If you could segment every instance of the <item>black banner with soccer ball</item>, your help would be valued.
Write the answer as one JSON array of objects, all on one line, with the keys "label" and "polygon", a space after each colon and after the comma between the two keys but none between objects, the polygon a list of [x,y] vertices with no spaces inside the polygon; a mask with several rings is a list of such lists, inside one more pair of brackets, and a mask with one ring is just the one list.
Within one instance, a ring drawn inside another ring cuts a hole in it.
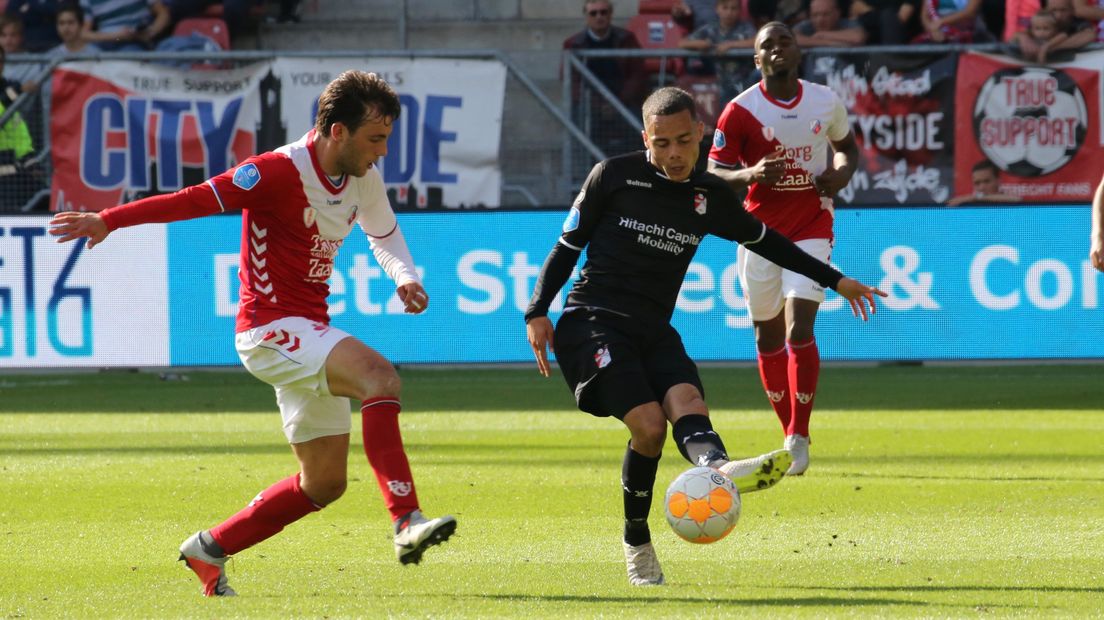
[{"label": "black banner with soccer ball", "polygon": [[955,136],[955,72],[958,55],[945,53],[918,55],[876,55],[859,51],[844,54],[813,51],[806,54],[803,75],[806,79],[827,85],[841,98],[848,111],[852,129],[860,148],[862,161],[851,182],[839,195],[839,202],[854,204],[923,204],[942,203],[951,196],[955,164],[952,154]]}]

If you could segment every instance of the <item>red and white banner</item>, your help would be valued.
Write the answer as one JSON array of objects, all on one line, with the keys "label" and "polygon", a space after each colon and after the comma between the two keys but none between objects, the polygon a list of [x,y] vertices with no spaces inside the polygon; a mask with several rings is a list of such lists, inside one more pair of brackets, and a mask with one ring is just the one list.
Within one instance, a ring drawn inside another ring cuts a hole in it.
[{"label": "red and white banner", "polygon": [[403,110],[389,141],[389,153],[379,164],[396,210],[447,209],[499,206],[501,187],[499,155],[506,68],[498,61],[426,59],[371,59],[283,58],[231,70],[180,70],[156,64],[119,61],[64,63],[53,75],[50,124],[53,171],[50,206],[54,210],[99,210],[150,194],[169,192],[196,184],[231,167],[252,154],[271,150],[301,137],[313,124],[318,98],[326,84],[344,70],[354,66],[381,74],[398,92]]},{"label": "red and white banner", "polygon": [[1042,66],[1027,65],[1003,56],[967,52],[960,55],[956,92],[957,128],[955,138],[955,194],[971,194],[971,167],[984,160],[992,161],[1001,171],[1001,193],[1021,196],[1029,202],[1086,202],[1090,200],[1104,164],[1104,149],[1101,142],[1101,71],[1104,66],[1104,51],[1079,54],[1074,62]]}]

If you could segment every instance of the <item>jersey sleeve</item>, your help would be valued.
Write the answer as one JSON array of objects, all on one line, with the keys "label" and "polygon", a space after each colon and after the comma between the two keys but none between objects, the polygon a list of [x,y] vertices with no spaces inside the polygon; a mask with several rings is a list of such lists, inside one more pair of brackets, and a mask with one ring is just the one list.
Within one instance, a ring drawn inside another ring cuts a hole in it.
[{"label": "jersey sleeve", "polygon": [[368,238],[371,249],[376,260],[398,287],[411,282],[421,282],[407,244],[386,194],[383,182],[377,170],[373,168],[360,182],[367,185],[363,192],[367,200],[357,216],[358,222]]},{"label": "jersey sleeve", "polygon": [[753,243],[761,239],[765,233],[766,225],[753,215],[747,212],[740,203],[740,199],[732,188],[721,181],[711,191],[710,202],[719,201],[719,204],[711,205],[707,212],[711,220],[711,233],[722,238],[742,244]]},{"label": "jersey sleeve", "polygon": [[273,151],[246,159],[240,164],[210,179],[204,184],[213,195],[221,211],[260,209],[285,202],[288,195],[302,191],[299,171],[287,156]]},{"label": "jersey sleeve", "polygon": [[846,109],[838,97],[833,97],[833,107],[829,121],[826,134],[829,140],[836,142],[844,139],[850,131],[850,125]]},{"label": "jersey sleeve", "polygon": [[743,107],[734,102],[730,102],[726,106],[717,122],[717,126],[714,132],[713,142],[709,155],[709,159],[722,166],[733,168],[747,166],[743,155],[746,138],[745,128],[750,125],[745,116],[750,116]]},{"label": "jersey sleeve", "polygon": [[560,242],[569,248],[580,251],[588,244],[600,219],[605,206],[605,201],[602,180],[606,163],[602,161],[593,168],[576,198],[563,225]]}]

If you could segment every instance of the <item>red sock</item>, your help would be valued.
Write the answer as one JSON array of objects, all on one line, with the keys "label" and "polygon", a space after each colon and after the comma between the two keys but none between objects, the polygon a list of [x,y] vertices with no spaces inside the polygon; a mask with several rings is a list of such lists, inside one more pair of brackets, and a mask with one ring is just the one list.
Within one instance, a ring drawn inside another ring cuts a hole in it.
[{"label": "red sock", "polygon": [[788,429],[791,419],[791,405],[788,396],[789,380],[787,375],[788,355],[787,349],[783,347],[777,351],[769,353],[758,352],[758,363],[761,380],[769,400],[784,430]]},{"label": "red sock", "polygon": [[364,401],[362,408],[362,432],[365,451],[393,520],[396,520],[419,507],[409,463],[404,450],[397,417],[401,408],[399,399],[391,397],[379,397]]},{"label": "red sock", "polygon": [[312,502],[301,489],[299,482],[299,473],[274,484],[256,496],[249,505],[222,523],[210,530],[210,534],[228,556],[250,547],[280,532],[284,527],[321,508]]},{"label": "red sock", "polygon": [[790,352],[789,356],[788,377],[791,394],[791,403],[793,415],[786,435],[795,434],[809,436],[809,423],[813,406],[819,374],[820,364],[819,352],[814,338],[802,343],[788,341]]}]

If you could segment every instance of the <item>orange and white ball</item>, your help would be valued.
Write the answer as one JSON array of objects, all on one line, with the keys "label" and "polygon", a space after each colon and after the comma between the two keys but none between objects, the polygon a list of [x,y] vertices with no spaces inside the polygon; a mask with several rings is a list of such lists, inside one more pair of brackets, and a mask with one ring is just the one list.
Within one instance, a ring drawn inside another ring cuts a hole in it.
[{"label": "orange and white ball", "polygon": [[689,542],[701,544],[716,542],[730,533],[739,519],[741,504],[739,493],[734,483],[720,471],[707,467],[695,467],[684,472],[675,479],[668,488],[665,497],[665,510],[667,519],[676,534]]}]

